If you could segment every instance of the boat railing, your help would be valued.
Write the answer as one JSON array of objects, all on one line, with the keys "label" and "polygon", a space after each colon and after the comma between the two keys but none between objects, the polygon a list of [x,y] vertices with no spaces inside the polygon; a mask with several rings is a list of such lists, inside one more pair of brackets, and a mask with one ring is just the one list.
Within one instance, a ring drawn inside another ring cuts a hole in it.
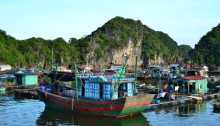
[{"label": "boat railing", "polygon": [[[106,74],[108,75],[102,74],[102,75],[95,73],[84,73],[77,76],[80,78],[87,78],[92,81],[103,81],[107,82],[116,83],[118,79],[119,78],[115,75],[114,74],[110,75]],[[119,80],[122,82],[129,81],[133,81],[136,79],[132,77],[123,77]]]}]

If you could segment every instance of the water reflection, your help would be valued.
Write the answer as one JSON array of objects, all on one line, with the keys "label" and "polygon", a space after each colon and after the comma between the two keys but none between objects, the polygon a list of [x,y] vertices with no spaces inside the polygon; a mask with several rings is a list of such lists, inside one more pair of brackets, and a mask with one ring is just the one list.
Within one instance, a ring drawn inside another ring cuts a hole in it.
[{"label": "water reflection", "polygon": [[162,125],[167,126],[165,125],[174,126],[215,126],[219,126],[220,120],[219,116],[220,114],[214,111],[213,113],[213,110],[212,101],[207,101],[209,102],[204,102],[196,104],[192,104],[177,106],[172,108],[168,108],[160,110],[150,112],[146,112],[142,114],[147,118],[151,126],[157,126]]},{"label": "water reflection", "polygon": [[189,117],[193,116],[198,113],[206,111],[207,107],[207,104],[204,104],[200,103],[198,104],[190,104],[179,106],[176,108],[176,116],[183,117]]},{"label": "water reflection", "polygon": [[[13,99],[14,98],[9,96],[14,96],[12,94],[8,93],[4,92],[6,93],[0,93],[0,106],[5,106],[5,103],[9,101],[12,101]],[[1,109],[0,108],[0,110],[1,110]]]},{"label": "water reflection", "polygon": [[36,122],[37,125],[70,125],[89,126],[144,126],[142,125],[147,126],[149,125],[149,123],[145,117],[142,114],[131,117],[115,119],[116,118],[108,118],[92,116],[88,116],[79,114],[74,114],[69,112],[59,111],[51,109],[46,109],[45,107],[45,109],[38,118]]}]

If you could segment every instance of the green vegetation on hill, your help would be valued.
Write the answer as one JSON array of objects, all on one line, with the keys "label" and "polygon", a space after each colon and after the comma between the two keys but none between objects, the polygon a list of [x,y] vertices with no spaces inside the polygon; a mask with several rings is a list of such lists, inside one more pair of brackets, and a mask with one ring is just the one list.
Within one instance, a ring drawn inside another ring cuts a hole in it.
[{"label": "green vegetation on hill", "polygon": [[[178,55],[178,46],[176,42],[166,34],[162,32],[153,30],[145,25],[143,25],[141,21],[137,21],[130,19],[126,19],[122,17],[115,17],[107,22],[89,35],[79,39],[71,38],[67,43],[63,38],[59,38],[52,40],[46,40],[42,38],[34,38],[34,37],[24,40],[17,40],[9,35],[7,35],[5,31],[0,30],[0,63],[10,64],[15,67],[25,66],[32,65],[40,65],[46,67],[48,67],[52,57],[57,61],[65,65],[69,65],[74,62],[79,63],[85,63],[88,61],[88,57],[94,59],[98,62],[104,57],[112,56],[112,50],[120,50],[124,48],[129,42],[133,43],[134,47],[141,46],[141,50],[137,50],[141,52],[141,58],[146,57],[153,59],[159,56],[163,58],[166,63],[172,63]],[[183,54],[186,55],[185,51]]]},{"label": "green vegetation on hill", "polygon": [[[162,55],[166,62],[172,62],[175,58],[178,50],[178,46],[177,43],[166,34],[162,32],[157,32],[142,24],[140,20],[136,21],[131,19],[127,19],[120,17],[115,17],[109,21],[101,27],[94,31],[90,37],[93,37],[89,40],[91,40],[97,44],[99,44],[95,48],[95,52],[97,56],[97,58],[100,58],[108,54],[113,49],[119,50],[127,45],[129,41],[133,42],[134,46],[137,46],[137,42],[141,42],[142,49],[141,52],[142,58],[145,56],[150,57],[148,58],[154,59],[155,55],[157,56]],[[84,38],[87,39],[89,38]]]},{"label": "green vegetation on hill", "polygon": [[189,45],[180,45],[178,48],[179,53],[178,53],[180,57],[181,57],[186,60],[190,60],[190,58],[188,54],[192,49]]},{"label": "green vegetation on hill", "polygon": [[34,38],[34,37],[24,40],[17,40],[14,38],[6,34],[6,32],[1,30],[0,33],[0,63],[3,64],[9,64],[15,67],[29,66],[36,65],[40,65],[45,67],[49,66],[49,64],[52,58],[52,50],[53,52],[53,59],[54,59],[59,62],[66,63],[65,65],[68,65],[72,59],[72,58],[76,56],[73,54],[76,54],[76,50],[73,49],[73,46],[69,46],[69,45],[64,39],[60,38],[58,38],[54,40],[45,40],[42,38]]},{"label": "green vegetation on hill", "polygon": [[192,60],[193,60],[195,64],[205,64],[210,66],[211,65],[215,65],[220,66],[220,24],[216,27],[215,27],[200,39],[200,40],[197,45],[196,43],[194,50],[190,51],[190,56]]}]

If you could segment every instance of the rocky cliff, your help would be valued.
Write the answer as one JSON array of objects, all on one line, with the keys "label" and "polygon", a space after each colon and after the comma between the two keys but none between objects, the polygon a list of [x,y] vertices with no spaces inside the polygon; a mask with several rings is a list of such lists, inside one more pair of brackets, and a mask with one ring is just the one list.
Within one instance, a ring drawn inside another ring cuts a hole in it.
[{"label": "rocky cliff", "polygon": [[116,64],[123,64],[125,60],[125,56],[129,56],[128,65],[133,67],[135,64],[135,57],[138,56],[138,65],[140,66],[144,64],[149,65],[157,65],[166,64],[174,62],[177,55],[178,47],[177,43],[173,40],[166,34],[161,32],[157,32],[144,25],[139,21],[135,21],[131,19],[125,19],[121,17],[115,17],[99,28],[90,35],[85,38],[85,40],[90,40],[87,48],[88,52],[86,56],[85,60],[91,64],[104,66],[112,62]]}]

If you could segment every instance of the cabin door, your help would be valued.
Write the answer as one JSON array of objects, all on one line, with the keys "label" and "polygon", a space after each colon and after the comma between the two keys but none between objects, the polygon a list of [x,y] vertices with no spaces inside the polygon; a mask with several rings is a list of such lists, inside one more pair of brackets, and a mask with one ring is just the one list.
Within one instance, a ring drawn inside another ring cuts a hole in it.
[{"label": "cabin door", "polygon": [[103,84],[100,84],[100,88],[99,86],[100,90],[100,99],[103,99]]},{"label": "cabin door", "polygon": [[21,84],[22,86],[22,76],[18,75],[17,74],[17,79],[16,77],[17,83],[15,84]]},{"label": "cabin door", "polygon": [[81,80],[82,84],[82,97],[85,96],[85,80]]}]

